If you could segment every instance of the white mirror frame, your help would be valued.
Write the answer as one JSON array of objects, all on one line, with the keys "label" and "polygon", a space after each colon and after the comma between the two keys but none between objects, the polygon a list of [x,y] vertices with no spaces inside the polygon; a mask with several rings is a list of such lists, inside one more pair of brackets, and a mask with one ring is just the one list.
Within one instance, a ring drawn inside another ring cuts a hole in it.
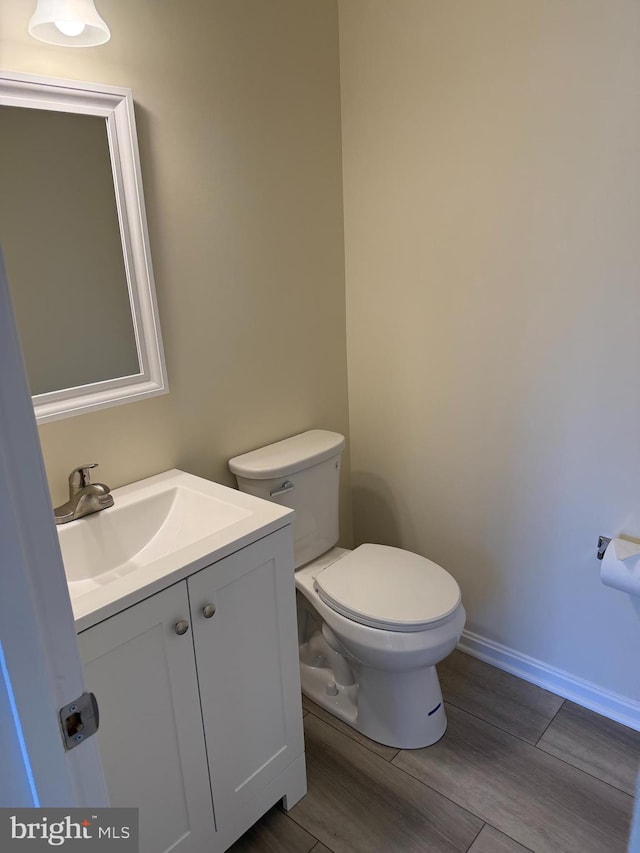
[{"label": "white mirror frame", "polygon": [[150,252],[132,95],[131,89],[9,72],[0,70],[0,105],[100,116],[106,120],[106,129],[110,153],[121,240],[140,369],[140,373],[33,396],[33,401],[37,422],[42,423],[168,392],[168,387]]}]

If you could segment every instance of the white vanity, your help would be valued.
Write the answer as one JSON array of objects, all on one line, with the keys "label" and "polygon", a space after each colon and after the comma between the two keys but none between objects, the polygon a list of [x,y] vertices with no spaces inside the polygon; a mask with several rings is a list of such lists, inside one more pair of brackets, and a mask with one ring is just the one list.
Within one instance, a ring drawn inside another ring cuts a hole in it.
[{"label": "white vanity", "polygon": [[114,491],[115,507],[61,527],[59,533],[88,687],[96,695],[100,710],[99,742],[112,805],[140,807],[140,852],[221,853],[281,798],[288,809],[307,791],[298,664],[291,510],[175,470]]}]

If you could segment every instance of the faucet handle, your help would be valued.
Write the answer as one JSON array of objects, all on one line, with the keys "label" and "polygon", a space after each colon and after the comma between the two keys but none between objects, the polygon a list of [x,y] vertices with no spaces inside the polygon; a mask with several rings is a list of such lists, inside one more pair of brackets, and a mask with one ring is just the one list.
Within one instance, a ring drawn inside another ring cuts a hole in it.
[{"label": "faucet handle", "polygon": [[68,478],[70,494],[72,496],[81,489],[90,484],[90,470],[94,468],[98,467],[98,463],[93,463],[81,466],[80,466],[72,470]]}]

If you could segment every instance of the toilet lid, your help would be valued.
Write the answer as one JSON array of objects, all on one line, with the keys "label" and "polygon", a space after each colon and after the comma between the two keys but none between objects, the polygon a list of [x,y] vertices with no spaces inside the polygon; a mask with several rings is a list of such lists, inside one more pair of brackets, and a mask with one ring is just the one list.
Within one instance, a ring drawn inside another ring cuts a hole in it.
[{"label": "toilet lid", "polygon": [[461,603],[460,589],[454,578],[437,564],[421,556],[393,547],[367,544],[361,546],[321,571],[315,579],[315,587],[321,599],[331,608],[342,615],[361,624],[393,631],[417,631],[425,629],[432,623],[447,618]]}]

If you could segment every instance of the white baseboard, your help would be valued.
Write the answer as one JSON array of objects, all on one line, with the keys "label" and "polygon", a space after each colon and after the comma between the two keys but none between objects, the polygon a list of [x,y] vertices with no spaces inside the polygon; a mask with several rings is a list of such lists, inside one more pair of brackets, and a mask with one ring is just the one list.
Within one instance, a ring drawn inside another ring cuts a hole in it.
[{"label": "white baseboard", "polygon": [[464,631],[458,646],[459,650],[574,702],[635,730],[640,732],[640,703],[602,688],[594,684],[495,642],[470,631]]}]

